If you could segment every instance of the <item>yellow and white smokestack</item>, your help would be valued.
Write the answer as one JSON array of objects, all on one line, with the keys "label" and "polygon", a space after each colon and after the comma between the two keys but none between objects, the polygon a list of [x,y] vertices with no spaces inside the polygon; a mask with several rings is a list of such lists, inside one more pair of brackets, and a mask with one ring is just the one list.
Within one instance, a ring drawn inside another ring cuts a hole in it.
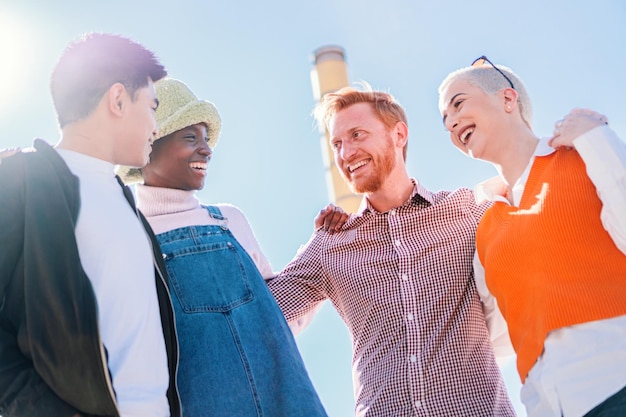
[{"label": "yellow and white smokestack", "polygon": [[[311,80],[314,98],[318,101],[327,93],[332,92],[349,85],[344,49],[334,45],[319,47],[314,52],[314,67],[311,71]],[[328,133],[324,127],[320,126],[322,154],[324,167],[326,172],[327,185],[330,201],[339,206],[348,213],[356,212],[361,202],[362,196],[354,193],[349,189],[334,162],[333,152],[329,144]]]}]

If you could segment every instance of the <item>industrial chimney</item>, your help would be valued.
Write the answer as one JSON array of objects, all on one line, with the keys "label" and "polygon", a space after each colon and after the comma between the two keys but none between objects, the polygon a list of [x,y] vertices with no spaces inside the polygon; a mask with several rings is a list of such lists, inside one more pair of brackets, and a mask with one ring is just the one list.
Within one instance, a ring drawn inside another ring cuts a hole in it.
[{"label": "industrial chimney", "polygon": [[[331,45],[318,48],[314,52],[314,67],[311,71],[311,80],[314,98],[318,101],[327,93],[332,92],[349,85],[344,50],[340,46]],[[323,162],[326,173],[327,186],[330,200],[348,213],[353,213],[357,211],[362,199],[362,195],[353,193],[348,187],[334,162],[333,151],[329,144],[328,133],[324,126],[320,126]]]}]

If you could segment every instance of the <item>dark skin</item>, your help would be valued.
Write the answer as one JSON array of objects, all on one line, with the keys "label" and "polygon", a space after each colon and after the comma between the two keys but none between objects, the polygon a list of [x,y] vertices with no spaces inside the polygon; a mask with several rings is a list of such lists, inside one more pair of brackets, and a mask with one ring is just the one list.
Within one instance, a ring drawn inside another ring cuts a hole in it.
[{"label": "dark skin", "polygon": [[[207,127],[203,124],[196,124],[182,129],[155,141],[153,145],[150,162],[141,170],[145,185],[151,186],[187,190],[201,190],[204,186],[206,175],[206,169],[212,155],[212,151],[207,144]],[[330,204],[319,212],[314,221],[315,229],[322,228],[326,231],[332,233],[339,231],[349,216],[341,208],[332,204]]]},{"label": "dark skin", "polygon": [[[205,124],[198,124],[182,129],[155,141],[150,158],[150,163],[141,170],[145,185],[188,190],[199,190],[203,188],[206,175],[206,165],[210,160],[212,152],[207,143],[207,130]],[[314,221],[315,229],[321,228],[331,234],[339,231],[349,216],[339,207],[331,203],[319,212]],[[79,413],[72,417],[82,417]],[[0,159],[4,156],[10,156],[0,154]]]},{"label": "dark skin", "polygon": [[206,175],[206,169],[212,155],[212,151],[208,145],[207,125],[200,123],[179,130],[155,141],[150,156],[150,162],[141,170],[145,185],[151,186],[184,190],[201,190],[204,186]]}]

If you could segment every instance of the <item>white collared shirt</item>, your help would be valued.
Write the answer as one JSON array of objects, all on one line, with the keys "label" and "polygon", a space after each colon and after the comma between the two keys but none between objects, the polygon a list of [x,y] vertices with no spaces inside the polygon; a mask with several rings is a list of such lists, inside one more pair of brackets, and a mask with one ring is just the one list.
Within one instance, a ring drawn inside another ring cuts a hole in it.
[{"label": "white collared shirt", "polygon": [[[560,328],[549,333],[544,343],[544,351],[531,370],[522,388],[521,397],[529,417],[548,416],[581,416],[621,389],[626,385],[626,315],[613,318]],[[588,176],[596,187],[603,206],[601,213],[602,223],[619,249],[626,254],[626,174],[626,146],[607,125],[595,128],[574,140],[574,146],[585,162]],[[535,157],[548,155],[554,151],[545,139],[541,139],[528,165],[513,188],[513,203],[518,206]],[[476,198],[509,203],[504,196],[506,188],[499,177],[482,182],[476,189]],[[498,305],[488,290],[485,281],[484,269],[476,255],[474,261],[476,285],[482,300],[488,306]],[[506,324],[493,319],[489,325],[491,331],[501,336],[506,330]],[[497,352],[504,347],[493,344]]]}]

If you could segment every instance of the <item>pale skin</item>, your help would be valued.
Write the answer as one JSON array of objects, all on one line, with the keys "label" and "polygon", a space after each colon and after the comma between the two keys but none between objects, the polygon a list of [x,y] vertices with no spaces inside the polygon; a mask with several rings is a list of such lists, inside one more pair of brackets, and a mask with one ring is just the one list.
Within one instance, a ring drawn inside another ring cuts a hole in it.
[{"label": "pale skin", "polygon": [[[408,139],[408,127],[404,122],[398,122],[390,127],[385,126],[374,111],[370,103],[356,103],[337,112],[329,123],[329,139],[333,150],[336,164],[348,183],[352,185],[357,191],[361,191],[371,204],[377,211],[384,212],[401,205],[407,201],[413,190],[413,186],[406,169],[403,154],[403,149]],[[391,152],[391,165],[388,172],[381,173],[384,168],[385,151]],[[381,183],[377,186],[368,187],[375,178]]]},{"label": "pale skin", "polygon": [[339,231],[348,218],[348,214],[344,212],[342,208],[331,203],[330,203],[318,213],[314,220],[314,229],[316,230],[321,227],[324,230],[332,234]]},{"label": "pale skin", "polygon": [[[334,153],[336,165],[343,175],[345,180],[358,192],[362,192],[376,210],[383,212],[399,206],[408,200],[413,190],[413,185],[407,173],[404,158],[404,148],[408,139],[408,128],[405,123],[399,122],[389,128],[379,119],[369,103],[356,103],[338,112],[329,122],[329,140]],[[349,216],[340,207],[330,204],[322,210],[315,219],[315,228],[323,227],[323,229],[332,232],[338,232]],[[386,156],[392,160],[384,158],[385,152],[389,152]]]},{"label": "pale skin", "polygon": [[83,119],[69,124],[62,128],[62,136],[56,147],[74,151],[115,164],[137,167],[141,167],[147,164],[154,137],[158,134],[155,113],[158,103],[152,81],[148,77],[148,85],[136,91],[134,98],[121,82],[113,84],[102,97],[95,110]]},{"label": "pale skin", "polygon": [[511,88],[504,89],[492,95],[488,94],[478,87],[462,79],[458,79],[451,84],[444,93],[442,113],[446,129],[450,131],[450,140],[462,152],[471,157],[491,162],[496,168],[507,187],[509,196],[513,186],[524,170],[533,154],[539,140],[521,118],[517,101],[517,92]]},{"label": "pale skin", "polygon": [[[400,178],[404,183],[408,183],[408,187],[393,186],[387,180],[387,186],[384,190],[374,193],[367,193],[374,206],[380,201],[380,207],[395,207],[407,200],[413,186],[406,172],[402,155],[402,149],[406,141],[408,129],[404,123],[398,122],[392,131],[396,139],[395,156],[401,160],[401,169],[394,171],[394,178]],[[92,126],[85,132],[84,122],[78,122],[64,129],[64,136],[58,147],[80,151],[89,155],[115,163],[111,154],[104,149],[91,149],[85,150],[85,143],[97,141],[96,136],[99,132],[91,132]],[[321,228],[331,233],[339,231],[348,218],[347,214],[338,206],[331,203],[321,210],[315,218],[314,223],[315,229]],[[123,111],[117,104],[125,92],[120,86],[113,86],[98,105],[99,111],[94,112],[93,118],[97,121],[111,117],[123,117]],[[355,138],[362,132],[355,127],[350,137],[343,139],[338,138],[334,141],[346,142],[341,152],[336,152],[336,162],[339,166],[344,165],[346,161],[354,160],[354,156],[360,149],[358,143],[364,140]],[[370,110],[368,117],[373,118],[369,123],[377,124],[376,128],[380,129],[383,125]],[[14,154],[17,150],[9,149],[0,151],[0,159]],[[352,117],[353,111],[344,113],[339,119],[341,123],[343,119]],[[156,131],[151,134],[149,141],[151,146]],[[366,136],[370,135],[370,130],[362,130]],[[156,110],[156,101],[153,106]],[[364,106],[354,105],[358,108]]]},{"label": "pale skin", "polygon": [[[441,110],[446,128],[449,132],[452,143],[462,152],[471,157],[492,163],[499,173],[507,190],[504,194],[510,199],[512,188],[523,172],[532,157],[539,140],[522,118],[519,109],[517,92],[511,88],[506,88],[494,94],[490,94],[460,78],[450,84],[442,95],[443,108]],[[559,123],[549,144],[554,147],[566,146],[573,147],[573,140],[593,128],[607,122],[605,117],[590,110],[574,109]]]},{"label": "pale skin", "polygon": [[[66,125],[61,129],[61,138],[55,147],[74,151],[115,164],[142,167],[148,162],[153,140],[157,133],[157,127],[155,113],[158,103],[152,81],[148,78],[148,85],[137,90],[135,94],[131,95],[122,83],[114,83],[103,96],[94,111],[83,119]],[[7,157],[19,151],[19,148],[0,151],[0,159]],[[78,413],[72,417],[81,417],[82,415]]]},{"label": "pale skin", "polygon": [[21,151],[21,148],[17,147],[13,147],[9,148],[6,148],[0,149],[0,164],[2,161],[2,159],[9,157]]},{"label": "pale skin", "polygon": [[567,147],[574,147],[573,143],[576,138],[590,130],[603,124],[609,124],[606,116],[588,109],[575,108],[561,120],[556,122],[553,136],[549,142],[550,146],[557,148],[562,146]]}]

